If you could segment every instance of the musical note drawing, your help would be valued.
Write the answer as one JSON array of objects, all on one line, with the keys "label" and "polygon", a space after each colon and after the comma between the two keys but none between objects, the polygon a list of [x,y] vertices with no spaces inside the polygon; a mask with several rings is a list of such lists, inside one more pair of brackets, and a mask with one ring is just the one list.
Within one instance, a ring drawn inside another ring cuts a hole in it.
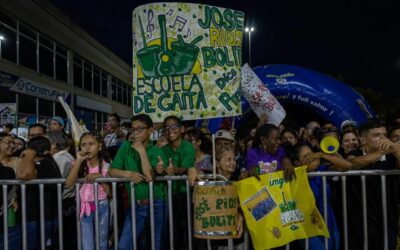
[{"label": "musical note drawing", "polygon": [[184,38],[186,38],[190,36],[192,34],[190,28],[188,28],[187,33],[188,34],[184,35]]},{"label": "musical note drawing", "polygon": [[165,14],[171,16],[173,14],[174,10],[172,9],[171,9]]},{"label": "musical note drawing", "polygon": [[149,37],[147,38],[151,38],[152,37],[152,33],[154,30],[154,23],[153,25],[152,21],[154,17],[154,15],[153,10],[150,9],[147,13],[147,19],[148,23],[146,29],[147,33],[148,32],[147,36]]},{"label": "musical note drawing", "polygon": [[184,18],[180,16],[177,16],[173,24],[174,25],[169,25],[170,28],[178,29],[178,32],[181,32],[184,28],[187,22],[187,19]]}]

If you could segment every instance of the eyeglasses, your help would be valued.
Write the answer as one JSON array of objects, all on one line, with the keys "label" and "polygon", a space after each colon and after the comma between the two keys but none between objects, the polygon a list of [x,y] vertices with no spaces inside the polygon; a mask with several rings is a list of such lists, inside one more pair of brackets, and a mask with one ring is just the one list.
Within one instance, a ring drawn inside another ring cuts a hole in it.
[{"label": "eyeglasses", "polygon": [[131,131],[133,135],[135,132],[141,133],[146,129],[148,129],[148,127],[141,127],[133,128],[132,126]]},{"label": "eyeglasses", "polygon": [[2,142],[6,144],[7,146],[16,144],[12,141],[8,141],[0,140],[0,142]]},{"label": "eyeglasses", "polygon": [[196,141],[199,139],[193,138],[187,138],[187,141],[191,142]]},{"label": "eyeglasses", "polygon": [[176,124],[168,125],[170,126],[165,126],[164,129],[165,131],[174,130],[175,130],[181,127],[180,126],[177,122]]}]

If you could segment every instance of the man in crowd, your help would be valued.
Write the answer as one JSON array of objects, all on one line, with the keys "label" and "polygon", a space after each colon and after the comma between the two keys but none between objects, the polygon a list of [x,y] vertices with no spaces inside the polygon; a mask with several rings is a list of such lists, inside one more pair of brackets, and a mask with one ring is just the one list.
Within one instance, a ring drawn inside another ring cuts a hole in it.
[{"label": "man in crowd", "polygon": [[110,155],[111,159],[113,159],[119,147],[125,140],[126,134],[120,128],[120,120],[121,122],[120,116],[116,113],[114,113],[109,115],[105,130],[103,131],[102,136],[104,139],[104,143]]},{"label": "man in crowd", "polygon": [[[163,126],[164,133],[166,134],[169,143],[162,148],[165,156],[168,161],[168,166],[166,170],[166,175],[188,175],[189,182],[192,184],[197,176],[197,172],[195,168],[195,150],[193,144],[183,139],[183,135],[185,128],[178,117],[174,116],[169,116],[164,119]],[[188,243],[188,237],[190,237],[187,230],[188,226],[187,216],[181,216],[187,214],[187,190],[185,181],[175,181],[173,184],[173,203],[174,237],[175,249],[187,249]]]},{"label": "man in crowd", "polygon": [[28,128],[28,140],[30,140],[35,137],[40,136],[45,136],[46,134],[46,126],[40,123],[34,123],[36,124],[31,124]]},{"label": "man in crowd", "polygon": [[[363,150],[363,155],[359,156],[348,157],[353,164],[353,168],[359,168],[365,170],[389,170],[398,169],[400,160],[400,144],[395,144],[387,138],[387,131],[384,123],[376,120],[372,120],[359,126],[360,140]],[[382,198],[381,179],[379,175],[375,176],[366,176],[366,188],[367,190],[366,201],[368,228],[368,245],[369,249],[380,249],[384,246],[383,229],[384,221],[382,213]],[[363,245],[359,243],[364,241],[363,226],[363,213],[361,212],[363,208],[360,178],[357,177],[358,181],[352,180],[349,184],[349,195],[348,199],[349,217],[349,238],[351,238],[349,249],[363,249]],[[398,186],[398,176],[386,176],[386,192],[388,245],[388,249],[396,249],[396,238],[398,230],[398,203],[399,199]]]},{"label": "man in crowd", "polygon": [[48,120],[48,130],[51,131],[64,131],[65,125],[65,123],[63,119],[59,116],[55,116]]},{"label": "man in crowd", "polygon": [[219,149],[226,148],[234,148],[234,144],[235,140],[231,133],[229,131],[225,130],[218,130],[215,135],[215,150],[218,151]]}]

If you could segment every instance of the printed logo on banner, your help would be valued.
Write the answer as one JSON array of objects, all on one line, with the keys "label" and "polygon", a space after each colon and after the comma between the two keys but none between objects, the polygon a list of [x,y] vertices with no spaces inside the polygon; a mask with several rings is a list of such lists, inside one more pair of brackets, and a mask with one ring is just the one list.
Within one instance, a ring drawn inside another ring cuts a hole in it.
[{"label": "printed logo on banner", "polygon": [[159,122],[168,114],[174,114],[184,119],[194,119],[232,116],[241,114],[240,92],[239,88],[241,79],[240,74],[243,27],[244,12],[200,4],[178,3],[153,3],[138,7],[134,10],[132,23],[133,29],[133,80],[134,84],[133,93],[133,109],[135,114],[144,112],[150,115],[154,121]]},{"label": "printed logo on banner", "polygon": [[248,210],[252,215],[256,221],[258,221],[268,215],[277,205],[268,191],[266,187],[263,187],[262,189],[248,199],[244,201],[244,204]]}]

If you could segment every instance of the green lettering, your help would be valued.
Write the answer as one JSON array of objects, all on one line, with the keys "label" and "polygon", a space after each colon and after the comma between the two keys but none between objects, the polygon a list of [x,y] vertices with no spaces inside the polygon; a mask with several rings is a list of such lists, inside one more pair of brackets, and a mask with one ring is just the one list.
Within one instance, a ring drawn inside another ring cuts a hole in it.
[{"label": "green lettering", "polygon": [[225,51],[220,48],[216,48],[215,52],[216,54],[216,60],[218,65],[220,66],[224,66],[226,61],[226,56],[224,52]]},{"label": "green lettering", "polygon": [[136,91],[136,95],[143,95],[144,93],[144,80],[146,79],[138,79],[137,84]]},{"label": "green lettering", "polygon": [[204,10],[205,14],[205,19],[204,21],[199,18],[198,21],[199,26],[204,29],[206,29],[210,27],[211,15],[210,7],[209,6],[205,6]]},{"label": "green lettering", "polygon": [[141,97],[142,96],[136,95],[133,98],[133,102],[134,106],[133,104],[134,113],[137,114],[142,112],[143,110],[143,101]]},{"label": "green lettering", "polygon": [[207,104],[205,96],[203,91],[200,91],[197,98],[196,109],[200,109],[201,104],[205,110],[206,109],[208,108],[208,104]]},{"label": "green lettering", "polygon": [[167,106],[164,106],[163,103],[164,99],[169,98],[171,97],[169,93],[165,93],[161,95],[160,95],[157,102],[157,105],[161,111],[165,111],[166,112],[170,110],[170,108],[167,102]]},{"label": "green lettering", "polygon": [[220,101],[225,107],[228,111],[231,111],[232,109],[231,105],[229,104],[231,100],[231,99],[228,93],[224,92],[223,92],[218,99],[220,100]]},{"label": "green lettering", "polygon": [[199,89],[197,89],[202,91],[203,89],[202,84],[201,84],[199,79],[197,75],[198,74],[194,74],[192,77],[190,84],[189,91],[193,91],[194,86],[198,86]]},{"label": "green lettering", "polygon": [[156,108],[152,107],[151,100],[154,98],[153,95],[147,95],[147,93],[144,97],[144,103],[145,113],[154,113]]},{"label": "green lettering", "polygon": [[226,30],[230,31],[234,29],[233,16],[232,10],[228,9],[225,9],[223,14],[225,19],[225,21],[224,26]]},{"label": "green lettering", "polygon": [[[195,108],[194,105],[193,99],[196,94],[196,92],[184,92],[183,95],[185,99],[186,104],[188,102],[189,104],[189,109],[191,109],[191,110]],[[186,101],[187,99],[188,101]]]},{"label": "green lettering", "polygon": [[217,199],[216,202],[216,209],[221,209],[221,206],[223,202],[223,199]]},{"label": "green lettering", "polygon": [[202,228],[208,228],[210,225],[207,219],[208,218],[202,218]]},{"label": "green lettering", "polygon": [[238,11],[234,11],[234,21],[236,29],[241,30],[243,30],[243,26],[244,12]]},{"label": "green lettering", "polygon": [[183,76],[182,74],[180,81],[179,82],[179,78],[178,81],[175,81],[175,77],[172,78],[172,86],[173,92],[181,92],[181,88],[180,87],[181,83],[185,82],[184,81]]},{"label": "green lettering", "polygon": [[201,50],[202,50],[203,60],[204,67],[208,68],[213,67],[216,63],[215,55],[212,47],[202,47]]}]

